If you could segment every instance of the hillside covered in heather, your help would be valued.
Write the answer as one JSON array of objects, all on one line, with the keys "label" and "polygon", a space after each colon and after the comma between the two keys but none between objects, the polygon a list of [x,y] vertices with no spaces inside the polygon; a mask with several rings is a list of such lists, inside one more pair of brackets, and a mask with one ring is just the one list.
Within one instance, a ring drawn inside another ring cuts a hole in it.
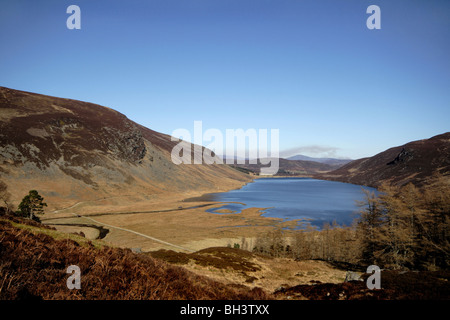
[{"label": "hillside covered in heather", "polygon": [[110,197],[131,196],[147,199],[163,194],[198,192],[213,190],[225,190],[238,187],[250,180],[247,175],[234,169],[227,165],[175,165],[171,159],[171,151],[177,142],[172,142],[170,136],[153,131],[130,120],[124,115],[112,109],[94,104],[75,100],[59,98],[0,87],[0,179],[6,183],[15,203],[20,201],[20,196],[32,189],[39,188],[39,192],[46,198],[69,203]]},{"label": "hillside covered in heather", "polygon": [[400,186],[411,182],[417,185],[422,185],[436,173],[447,177],[450,173],[450,131],[430,138],[411,142],[401,146],[393,147],[372,157],[355,160],[333,171],[316,175],[316,178],[322,179],[333,180],[369,186],[378,187],[383,183]]}]

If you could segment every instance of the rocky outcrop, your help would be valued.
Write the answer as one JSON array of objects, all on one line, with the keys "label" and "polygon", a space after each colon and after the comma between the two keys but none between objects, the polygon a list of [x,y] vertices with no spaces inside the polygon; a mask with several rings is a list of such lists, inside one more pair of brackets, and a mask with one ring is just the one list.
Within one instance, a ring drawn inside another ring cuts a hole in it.
[{"label": "rocky outcrop", "polygon": [[395,165],[399,163],[403,163],[413,159],[413,155],[412,152],[408,151],[404,148],[402,148],[401,152],[397,155],[395,159],[387,163],[387,165]]}]

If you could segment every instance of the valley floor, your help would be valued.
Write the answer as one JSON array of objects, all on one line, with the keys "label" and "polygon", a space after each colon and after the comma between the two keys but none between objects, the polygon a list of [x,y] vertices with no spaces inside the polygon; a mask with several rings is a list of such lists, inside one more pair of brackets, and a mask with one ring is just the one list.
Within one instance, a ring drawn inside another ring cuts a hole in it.
[{"label": "valley floor", "polygon": [[[179,264],[178,258],[189,254],[204,253],[214,247],[224,250],[238,245],[244,253],[252,250],[257,237],[277,227],[284,228],[288,234],[290,228],[296,228],[299,221],[285,221],[281,219],[262,217],[263,208],[254,208],[244,209],[241,213],[219,214],[207,213],[207,209],[222,205],[214,202],[198,201],[192,197],[185,198],[167,195],[151,201],[129,202],[124,206],[124,199],[115,198],[89,202],[79,202],[64,208],[54,210],[41,217],[42,223],[65,233],[81,233],[89,240],[99,239],[114,247],[129,248],[136,252],[146,253],[156,258],[179,257],[172,262]],[[182,266],[197,274],[205,275],[223,283],[235,285],[256,286],[272,292],[278,288],[318,281],[332,283],[341,283],[345,278],[345,271],[336,269],[324,262],[318,261],[296,261],[284,258],[269,258],[249,253],[252,258],[247,262],[256,266],[254,270],[235,270],[219,266],[198,264],[194,260]],[[233,262],[232,256],[223,256],[226,265]]]},{"label": "valley floor", "polygon": [[[191,253],[185,253],[168,250],[160,250],[147,253],[133,253],[129,249],[111,248],[99,239],[91,241],[78,235],[65,234],[26,219],[1,216],[0,221],[0,250],[0,300],[80,299],[97,300],[112,299],[131,300],[173,300],[218,300],[259,300],[376,300],[409,299],[450,300],[449,271],[417,272],[381,271],[381,290],[369,290],[366,285],[367,274],[362,274],[363,281],[344,282],[345,271],[334,267],[327,262],[310,260],[298,261],[266,257],[243,250],[223,247],[214,247]],[[82,276],[81,290],[69,290],[66,286],[67,275],[66,267],[74,263],[80,267]]]},{"label": "valley floor", "polygon": [[[81,233],[86,241],[98,241],[114,248],[128,248],[140,255],[161,261],[232,288],[261,289],[273,299],[333,299],[337,300],[350,299],[404,299],[427,298],[449,299],[448,272],[436,274],[430,273],[404,273],[387,272],[383,283],[392,286],[384,290],[368,290],[364,281],[345,283],[346,270],[336,267],[325,261],[313,260],[296,261],[288,258],[273,258],[256,254],[251,252],[257,237],[278,227],[284,229],[287,236],[302,221],[289,221],[261,216],[264,208],[248,208],[239,213],[215,214],[206,212],[206,209],[222,205],[219,203],[204,201],[195,193],[180,195],[172,195],[168,194],[148,200],[144,200],[133,197],[119,197],[67,204],[66,208],[55,208],[41,217],[42,223],[66,234]],[[409,283],[414,278],[415,284]]]},{"label": "valley floor", "polygon": [[284,221],[283,219],[269,218],[261,216],[263,208],[248,208],[237,214],[213,214],[205,211],[221,204],[213,202],[203,201],[187,201],[181,196],[171,196],[167,195],[150,201],[130,201],[123,198],[105,199],[88,202],[80,202],[65,208],[54,210],[46,214],[41,218],[42,222],[64,232],[83,232],[86,237],[91,239],[100,238],[114,246],[120,247],[135,248],[143,252],[161,249],[169,249],[178,251],[191,252],[214,246],[232,246],[236,243],[241,244],[244,238],[248,249],[252,249],[252,243],[258,235],[276,227],[287,228],[296,228],[298,221]]}]

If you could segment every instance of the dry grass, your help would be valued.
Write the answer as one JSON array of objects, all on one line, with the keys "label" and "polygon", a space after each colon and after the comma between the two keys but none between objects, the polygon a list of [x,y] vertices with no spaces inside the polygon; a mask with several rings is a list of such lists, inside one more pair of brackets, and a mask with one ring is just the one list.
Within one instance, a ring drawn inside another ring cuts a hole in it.
[{"label": "dry grass", "polygon": [[[106,205],[104,201],[83,205],[81,204],[67,210],[61,210],[56,213],[45,214],[42,218],[43,223],[92,224],[92,222],[84,218],[74,216],[74,214],[90,217],[101,223],[137,232],[195,251],[214,246],[226,246],[238,242],[243,238],[252,239],[277,227],[294,227],[298,221],[284,221],[280,219],[263,217],[259,208],[248,208],[237,214],[215,214],[206,212],[207,209],[219,205],[209,202],[183,202],[180,196],[173,198],[168,196],[152,201],[133,203],[127,208],[122,206]],[[109,231],[104,240],[112,245],[131,248],[140,248],[144,251],[153,251],[161,249],[177,249],[145,238],[132,233],[108,227]],[[186,208],[208,205],[208,206],[189,209]],[[61,231],[64,227],[54,226]],[[83,231],[76,228],[72,231]]]},{"label": "dry grass", "polygon": [[214,247],[188,254],[167,250],[160,250],[153,252],[148,252],[151,256],[168,262],[173,264],[180,265],[198,274],[205,275],[220,282],[232,285],[245,285],[251,287],[255,286],[260,287],[269,292],[274,292],[277,288],[293,286],[301,284],[310,284],[314,281],[330,283],[342,283],[345,278],[346,271],[337,269],[325,262],[321,261],[296,261],[286,258],[271,258],[239,249]]},{"label": "dry grass", "polygon": [[51,237],[56,240],[70,240],[75,241],[82,246],[86,247],[91,246],[98,248],[102,248],[108,245],[102,241],[98,240],[90,240],[82,236],[75,233],[70,233],[60,232],[53,228],[25,219],[20,219],[16,218],[10,219],[0,218],[0,223],[10,223],[13,227],[21,230],[25,230],[35,235],[43,234]]},{"label": "dry grass", "polygon": [[[345,272],[337,269],[323,261],[296,261],[285,258],[271,258],[239,249],[225,248],[210,248],[189,254],[165,250],[161,250],[147,254],[135,254],[128,249],[112,248],[104,245],[96,247],[91,242],[80,236],[63,234],[53,229],[22,219],[0,218],[0,299],[88,299],[92,300],[117,299],[160,299],[164,300],[181,299],[197,300],[204,299],[243,299],[247,300],[266,299],[331,299],[335,300],[354,299],[441,299],[448,300],[450,296],[449,271],[429,272],[406,272],[382,271],[382,290],[368,290],[364,282],[342,283]],[[67,267],[73,264],[78,265],[82,273],[81,290],[70,290],[66,287]]]},{"label": "dry grass", "polygon": [[[86,246],[68,238],[57,240],[53,237],[58,232],[48,229],[37,230],[37,226],[29,226],[23,223],[12,222],[2,219],[0,223],[0,299],[94,299],[98,300],[111,299],[160,299],[164,300],[179,299],[266,299],[270,297],[260,289],[249,289],[245,287],[230,287],[195,274],[180,267],[172,266],[160,260],[140,254],[134,254],[130,250],[110,247],[96,248],[89,241]],[[82,276],[80,290],[69,290],[66,285],[67,276],[66,271],[69,265],[76,265],[80,267]]]}]

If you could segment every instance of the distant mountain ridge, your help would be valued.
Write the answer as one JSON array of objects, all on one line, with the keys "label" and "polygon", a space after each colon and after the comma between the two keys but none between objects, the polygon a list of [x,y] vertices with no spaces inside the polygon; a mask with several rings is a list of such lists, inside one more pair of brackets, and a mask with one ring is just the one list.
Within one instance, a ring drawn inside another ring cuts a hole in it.
[{"label": "distant mountain ridge", "polygon": [[[314,161],[296,160],[289,160],[282,158],[278,159],[279,168],[278,173],[277,171],[276,176],[311,176],[315,174],[327,172],[331,171],[339,167],[341,165],[333,165]],[[246,159],[244,164],[238,162],[232,166],[240,169],[246,172],[255,174],[259,174],[262,167],[269,167],[264,163],[268,163],[271,159],[270,158],[266,159],[256,159],[257,163],[252,163]]]},{"label": "distant mountain ridge", "polygon": [[300,155],[297,155],[286,158],[288,160],[295,160],[310,161],[322,163],[332,165],[344,165],[354,160],[350,159],[346,159],[330,158],[321,158],[311,157],[299,154]]},{"label": "distant mountain ridge", "polygon": [[[278,172],[274,175],[279,176],[310,176],[321,173],[332,171],[352,161],[353,160],[329,158],[315,158],[302,155],[298,155],[287,158],[278,158],[279,168]],[[254,159],[251,161],[248,159],[239,159],[235,157],[234,159],[235,163],[233,167],[239,168],[246,172],[254,174],[259,174],[262,167],[269,167],[264,163],[268,163],[271,159],[270,158],[260,159]]]},{"label": "distant mountain ridge", "polygon": [[355,160],[333,171],[316,175],[315,177],[320,179],[333,180],[375,187],[377,187],[384,183],[401,186],[410,182],[417,185],[423,185],[433,174],[450,175],[450,131],[427,139],[410,142],[401,146],[394,147],[380,153],[372,157]]}]

